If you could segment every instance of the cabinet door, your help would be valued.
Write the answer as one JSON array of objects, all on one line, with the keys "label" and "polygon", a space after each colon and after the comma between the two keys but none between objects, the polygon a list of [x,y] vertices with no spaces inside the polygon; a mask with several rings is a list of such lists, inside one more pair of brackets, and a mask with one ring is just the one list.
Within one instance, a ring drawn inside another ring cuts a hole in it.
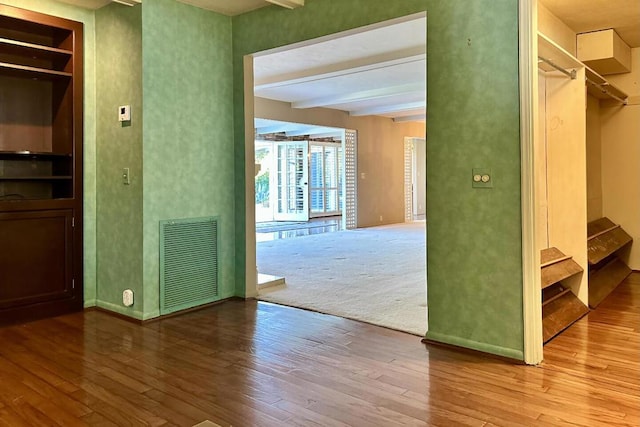
[{"label": "cabinet door", "polygon": [[47,211],[0,213],[0,310],[51,303],[52,307],[38,307],[42,309],[56,311],[55,306],[58,302],[62,305],[68,304],[65,300],[74,298],[73,279],[73,245],[72,210],[52,210]]}]

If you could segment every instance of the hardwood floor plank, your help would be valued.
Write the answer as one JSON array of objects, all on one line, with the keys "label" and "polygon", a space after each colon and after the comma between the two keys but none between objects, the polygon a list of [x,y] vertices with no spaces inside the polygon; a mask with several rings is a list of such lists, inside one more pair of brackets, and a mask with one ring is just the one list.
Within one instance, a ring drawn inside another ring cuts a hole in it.
[{"label": "hardwood floor plank", "polygon": [[422,344],[419,337],[336,317],[254,301],[231,301],[194,312],[141,325],[95,310],[0,329],[0,426],[60,426],[192,426],[208,419],[222,426],[337,426],[530,426],[640,426],[640,274],[634,273],[595,309],[548,343],[544,350],[545,360],[537,367],[514,364],[479,354]]},{"label": "hardwood floor plank", "polygon": [[119,426],[96,412],[92,412],[82,417],[81,416],[81,420],[89,426],[98,427],[117,427]]},{"label": "hardwood floor plank", "polygon": [[0,408],[0,426],[13,427],[31,427],[32,425],[25,419],[21,417],[10,407],[3,406],[5,407]]}]

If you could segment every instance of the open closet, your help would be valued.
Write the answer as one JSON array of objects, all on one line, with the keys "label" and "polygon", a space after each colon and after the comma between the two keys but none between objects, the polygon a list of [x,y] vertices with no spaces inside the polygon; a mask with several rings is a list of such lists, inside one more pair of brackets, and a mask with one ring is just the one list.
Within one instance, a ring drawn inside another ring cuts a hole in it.
[{"label": "open closet", "polygon": [[[593,27],[581,32],[582,23],[595,23],[588,10],[567,15],[559,0],[538,1],[538,129],[535,145],[537,218],[537,244],[541,250],[541,267],[543,338],[545,343],[600,304],[632,271],[640,269],[640,255],[632,242],[640,234],[640,148],[638,76],[640,72],[640,48],[630,45],[619,36],[612,21],[610,28]],[[561,19],[569,15],[567,24]]]}]

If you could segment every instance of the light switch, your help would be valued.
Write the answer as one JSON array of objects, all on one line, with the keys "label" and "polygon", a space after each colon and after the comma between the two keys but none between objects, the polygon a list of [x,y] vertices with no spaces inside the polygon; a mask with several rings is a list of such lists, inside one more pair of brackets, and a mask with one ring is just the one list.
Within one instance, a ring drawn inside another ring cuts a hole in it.
[{"label": "light switch", "polygon": [[123,184],[126,185],[130,185],[130,175],[129,168],[123,168],[122,175]]},{"label": "light switch", "polygon": [[130,105],[123,105],[125,106],[120,106],[118,112],[118,119],[120,122],[129,121],[131,120]]}]

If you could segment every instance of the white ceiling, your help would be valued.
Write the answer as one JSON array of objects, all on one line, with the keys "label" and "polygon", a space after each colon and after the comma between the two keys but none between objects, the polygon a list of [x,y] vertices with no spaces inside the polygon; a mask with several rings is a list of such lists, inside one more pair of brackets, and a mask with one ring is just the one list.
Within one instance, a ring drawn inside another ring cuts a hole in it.
[{"label": "white ceiling", "polygon": [[[397,120],[424,120],[426,106],[425,89],[426,49],[426,19],[423,15],[372,26],[255,55],[254,62],[255,96],[292,103],[292,108],[306,108],[321,107],[342,110],[354,116],[365,115],[379,115]],[[632,47],[640,47],[640,0],[539,0],[555,15],[577,33],[612,28]],[[227,15],[236,15],[269,5],[266,0],[179,0],[186,3]],[[89,8],[100,8],[112,0],[58,0]]]},{"label": "white ceiling", "polygon": [[551,12],[574,31],[580,33],[613,28],[624,41],[631,47],[640,47],[640,0],[539,0]]},{"label": "white ceiling", "polygon": [[[231,16],[240,14],[266,6],[270,4],[265,0],[178,0],[184,3],[193,5],[205,9],[215,11],[215,12]],[[98,9],[112,2],[112,0],[58,0],[58,1],[89,9]]]},{"label": "white ceiling", "polygon": [[353,116],[377,115],[399,120],[420,116],[420,120],[424,120],[426,104],[426,16],[419,14],[358,29],[256,55],[254,61],[255,96],[291,103],[292,108],[313,108],[318,107],[342,110]]},{"label": "white ceiling", "polygon": [[344,130],[342,129],[306,124],[292,123],[266,119],[256,118],[254,122],[255,129],[258,135],[281,133],[288,137],[312,136],[314,138],[333,138],[337,140],[342,140]]}]

